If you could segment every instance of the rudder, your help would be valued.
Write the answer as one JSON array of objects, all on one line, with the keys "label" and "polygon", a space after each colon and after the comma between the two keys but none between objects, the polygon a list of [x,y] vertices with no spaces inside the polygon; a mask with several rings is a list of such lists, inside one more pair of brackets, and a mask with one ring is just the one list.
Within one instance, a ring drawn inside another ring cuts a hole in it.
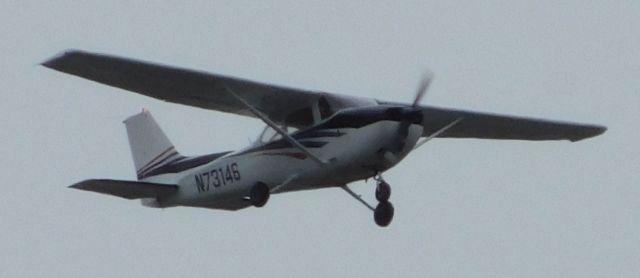
[{"label": "rudder", "polygon": [[158,167],[166,164],[178,159],[183,158],[177,151],[174,146],[167,137],[153,118],[148,110],[144,109],[141,113],[131,116],[124,121],[126,128],[129,142],[138,180],[144,179],[146,174]]}]

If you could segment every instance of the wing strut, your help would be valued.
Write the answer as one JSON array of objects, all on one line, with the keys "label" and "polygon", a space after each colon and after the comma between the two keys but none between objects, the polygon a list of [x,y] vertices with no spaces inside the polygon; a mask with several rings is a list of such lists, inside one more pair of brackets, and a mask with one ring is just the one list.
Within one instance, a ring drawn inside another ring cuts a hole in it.
[{"label": "wing strut", "polygon": [[462,120],[463,120],[464,117],[460,117],[448,124],[442,128],[422,139],[414,146],[413,150],[417,149],[427,142],[441,134],[447,130],[453,127]]},{"label": "wing strut", "polygon": [[295,179],[300,175],[298,174],[297,173],[292,175],[288,178],[282,183],[271,189],[271,193],[278,193],[280,192],[285,188]]},{"label": "wing strut", "polygon": [[261,112],[243,99],[239,96],[224,83],[224,88],[235,98],[248,108],[255,116],[259,118],[269,126],[277,132],[286,140],[294,146],[310,157],[321,166],[328,164],[328,162],[320,158],[308,150],[294,138],[285,131]]}]

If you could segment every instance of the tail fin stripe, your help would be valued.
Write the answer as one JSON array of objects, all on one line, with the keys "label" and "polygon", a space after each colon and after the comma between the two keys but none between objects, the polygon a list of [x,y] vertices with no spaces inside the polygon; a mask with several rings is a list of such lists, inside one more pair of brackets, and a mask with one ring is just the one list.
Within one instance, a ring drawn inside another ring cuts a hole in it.
[{"label": "tail fin stripe", "polygon": [[143,179],[154,175],[154,173],[163,173],[162,169],[167,166],[170,167],[175,163],[185,159],[186,157],[180,155],[176,158],[168,161],[167,162],[157,166],[149,169],[138,174],[137,175],[138,179]]},{"label": "tail fin stripe", "polygon": [[172,146],[170,146],[148,162],[137,170],[140,171],[141,171],[148,167],[152,164],[154,163],[163,156],[167,154],[169,152],[176,149]]},{"label": "tail fin stripe", "polygon": [[157,156],[142,167],[137,171],[138,173],[143,172],[155,167],[159,164],[163,163],[164,162],[168,159],[179,154],[175,151],[174,147],[170,147],[159,155]]},{"label": "tail fin stripe", "polygon": [[[184,156],[178,155],[177,157],[173,156],[168,158],[148,169],[139,173],[137,173],[138,177],[142,177],[141,178],[145,177],[150,173],[164,166],[169,165],[177,161],[179,161],[185,158]],[[176,157],[172,159],[170,159],[172,157]]]}]

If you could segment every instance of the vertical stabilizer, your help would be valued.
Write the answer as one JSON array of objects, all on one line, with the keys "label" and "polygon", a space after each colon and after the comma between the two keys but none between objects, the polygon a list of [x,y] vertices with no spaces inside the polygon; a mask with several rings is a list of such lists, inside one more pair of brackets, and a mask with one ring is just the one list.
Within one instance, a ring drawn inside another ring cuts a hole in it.
[{"label": "vertical stabilizer", "polygon": [[168,138],[155,121],[148,110],[145,109],[140,113],[127,118],[124,122],[126,126],[128,138],[138,179],[144,179],[148,173],[161,166],[176,160],[182,158]]}]

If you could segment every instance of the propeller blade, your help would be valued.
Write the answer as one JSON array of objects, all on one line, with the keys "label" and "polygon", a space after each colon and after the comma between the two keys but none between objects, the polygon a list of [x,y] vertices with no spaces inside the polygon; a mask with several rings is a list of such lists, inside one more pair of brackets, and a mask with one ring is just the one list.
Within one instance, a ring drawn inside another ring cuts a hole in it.
[{"label": "propeller blade", "polygon": [[412,104],[412,107],[417,107],[422,99],[426,93],[433,78],[433,76],[430,72],[426,72],[422,79],[416,92],[416,95],[414,100]]},{"label": "propeller blade", "polygon": [[[406,141],[409,134],[409,127],[411,126],[411,122],[406,118],[398,127],[396,132],[397,136],[397,141],[391,149],[392,153],[397,153],[403,150],[406,144]],[[423,76],[416,91],[416,95],[411,107],[414,109],[418,107],[421,100],[423,98],[427,91],[434,75],[430,72],[426,72]]]}]

